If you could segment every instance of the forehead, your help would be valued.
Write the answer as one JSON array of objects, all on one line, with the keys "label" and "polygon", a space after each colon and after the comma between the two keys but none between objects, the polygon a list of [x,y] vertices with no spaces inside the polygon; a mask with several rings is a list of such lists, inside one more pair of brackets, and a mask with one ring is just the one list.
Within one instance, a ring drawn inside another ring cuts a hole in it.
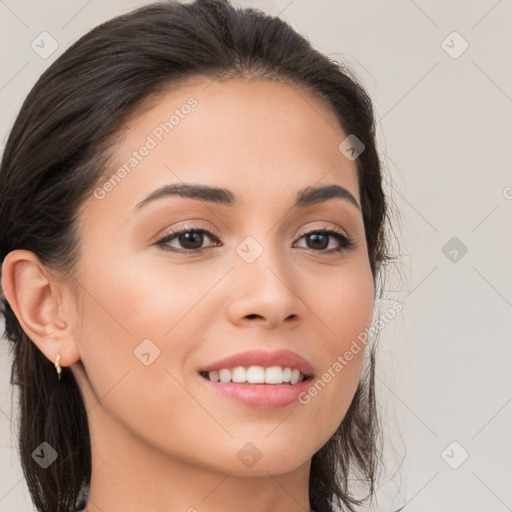
[{"label": "forehead", "polygon": [[323,184],[338,183],[348,189],[358,200],[357,166],[342,154],[338,147],[346,137],[333,113],[320,101],[298,86],[268,81],[234,79],[222,82],[204,79],[152,98],[150,107],[127,123],[105,178],[115,177],[101,207],[126,212],[131,211],[147,194],[166,184],[185,182],[200,183],[232,189],[241,200],[242,205],[251,201],[280,200],[287,196],[294,200],[298,189]]}]

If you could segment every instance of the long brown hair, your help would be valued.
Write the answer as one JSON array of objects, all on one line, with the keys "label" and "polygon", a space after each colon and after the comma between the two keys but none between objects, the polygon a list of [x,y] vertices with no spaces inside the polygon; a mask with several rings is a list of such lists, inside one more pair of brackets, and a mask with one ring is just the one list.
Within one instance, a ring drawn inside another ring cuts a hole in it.
[{"label": "long brown hair", "polygon": [[[2,159],[0,171],[0,263],[11,250],[26,249],[36,254],[42,263],[65,275],[72,275],[81,251],[76,229],[77,213],[100,179],[120,129],[149,96],[197,76],[218,79],[252,77],[290,83],[318,96],[335,114],[345,134],[354,134],[366,147],[356,160],[363,219],[369,259],[377,296],[377,281],[389,256],[386,225],[388,205],[382,186],[382,172],[375,140],[375,121],[371,100],[351,70],[317,51],[284,21],[254,9],[233,8],[227,0],[197,0],[189,5],[172,2],[154,3],[101,24],[73,44],[41,76],[25,100],[9,136]],[[91,452],[87,415],[81,393],[69,368],[62,368],[62,379],[58,383],[54,367],[25,333],[5,298],[1,306],[13,360],[11,383],[19,387],[20,420],[19,447],[22,467],[33,502],[39,512],[67,512],[74,509],[81,490],[91,482]],[[380,431],[375,399],[375,345],[368,347],[368,361],[346,416],[330,440],[312,458],[309,485],[310,507],[317,512],[333,511],[336,503],[351,511],[374,495],[380,459],[379,441]],[[60,454],[47,470],[34,462],[31,454],[44,440]],[[350,487],[350,474],[366,484],[367,497],[357,499]]]}]

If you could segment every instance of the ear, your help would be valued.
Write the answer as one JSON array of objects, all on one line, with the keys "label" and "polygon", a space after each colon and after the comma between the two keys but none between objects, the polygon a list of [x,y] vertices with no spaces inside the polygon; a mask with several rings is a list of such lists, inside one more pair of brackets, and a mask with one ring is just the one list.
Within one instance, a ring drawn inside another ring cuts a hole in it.
[{"label": "ear", "polygon": [[80,354],[70,326],[73,319],[66,315],[63,311],[73,311],[71,305],[63,303],[63,285],[53,279],[50,270],[43,264],[33,252],[25,250],[14,250],[5,257],[2,268],[2,290],[5,297],[27,336],[37,345],[40,350],[51,362],[55,363],[57,353],[61,353],[60,366],[69,366],[80,360]]}]

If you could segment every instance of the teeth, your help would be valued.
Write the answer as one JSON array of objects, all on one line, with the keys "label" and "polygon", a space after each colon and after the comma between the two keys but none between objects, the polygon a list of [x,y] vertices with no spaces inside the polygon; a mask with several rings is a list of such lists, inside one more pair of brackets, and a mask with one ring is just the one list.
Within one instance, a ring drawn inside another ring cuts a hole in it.
[{"label": "teeth", "polygon": [[[231,374],[231,378],[232,382],[237,383],[241,383],[246,382],[247,378],[247,370],[243,367],[237,367],[232,370]],[[228,371],[229,373],[229,370],[225,370]]]},{"label": "teeth", "polygon": [[231,381],[231,371],[226,369],[221,369],[219,372],[220,382],[226,383]]},{"label": "teeth", "polygon": [[291,384],[295,384],[299,382],[300,377],[300,373],[298,370],[294,369],[292,372],[291,380]]},{"label": "teeth", "polygon": [[231,382],[235,383],[266,384],[281,384],[285,383],[296,384],[304,380],[305,376],[297,369],[293,369],[289,367],[284,367],[276,366],[265,368],[261,366],[251,366],[247,368],[242,366],[238,366],[231,369],[222,369],[208,372],[208,377],[210,381],[215,382],[227,383]]}]

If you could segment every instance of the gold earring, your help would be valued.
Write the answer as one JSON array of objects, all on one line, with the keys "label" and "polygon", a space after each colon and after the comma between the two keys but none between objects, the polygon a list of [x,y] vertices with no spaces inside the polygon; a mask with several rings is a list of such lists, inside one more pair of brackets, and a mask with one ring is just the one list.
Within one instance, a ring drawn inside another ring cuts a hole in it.
[{"label": "gold earring", "polygon": [[59,353],[57,353],[55,365],[58,375],[58,381],[60,381],[61,375],[61,367],[59,363],[59,362],[61,358],[61,354]]}]

